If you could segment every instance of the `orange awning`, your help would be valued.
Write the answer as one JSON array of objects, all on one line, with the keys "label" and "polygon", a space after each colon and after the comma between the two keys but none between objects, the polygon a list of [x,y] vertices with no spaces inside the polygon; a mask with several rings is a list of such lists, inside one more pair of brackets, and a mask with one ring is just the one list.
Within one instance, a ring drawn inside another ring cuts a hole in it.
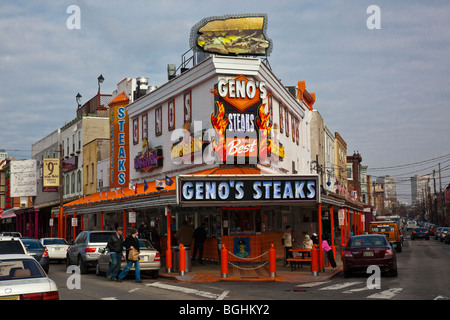
[{"label": "orange awning", "polygon": [[[169,177],[174,182],[169,186],[167,183],[164,189],[158,190],[156,184],[155,180],[148,182],[134,185],[133,188],[128,187],[116,188],[118,189],[99,192],[85,196],[71,202],[64,204],[64,207],[71,207],[105,203],[117,201],[125,201],[128,199],[135,199],[147,197],[157,196],[161,194],[175,193],[176,189],[176,177]],[[207,169],[188,174],[190,175],[249,175],[272,174],[268,171],[254,167],[214,167],[216,168]]]}]

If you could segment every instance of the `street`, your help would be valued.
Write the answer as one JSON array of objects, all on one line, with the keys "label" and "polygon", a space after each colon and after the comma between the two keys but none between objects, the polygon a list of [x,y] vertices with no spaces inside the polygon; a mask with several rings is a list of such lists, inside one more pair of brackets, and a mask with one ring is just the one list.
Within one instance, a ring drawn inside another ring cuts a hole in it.
[{"label": "street", "polygon": [[405,236],[403,252],[397,253],[398,261],[398,277],[381,276],[381,289],[369,289],[367,285],[369,275],[355,275],[347,279],[340,273],[329,281],[304,283],[260,282],[225,282],[203,283],[179,283],[175,281],[161,278],[153,279],[149,276],[142,275],[143,283],[138,284],[134,282],[134,277],[131,273],[122,283],[109,281],[104,277],[96,277],[94,269],[90,269],[89,273],[81,275],[78,289],[69,287],[75,286],[67,279],[72,275],[65,273],[65,264],[51,264],[49,277],[56,281],[59,289],[61,300],[204,300],[240,301],[261,300],[389,300],[450,300],[450,271],[448,267],[450,263],[450,246],[437,240],[410,240],[409,232]]}]

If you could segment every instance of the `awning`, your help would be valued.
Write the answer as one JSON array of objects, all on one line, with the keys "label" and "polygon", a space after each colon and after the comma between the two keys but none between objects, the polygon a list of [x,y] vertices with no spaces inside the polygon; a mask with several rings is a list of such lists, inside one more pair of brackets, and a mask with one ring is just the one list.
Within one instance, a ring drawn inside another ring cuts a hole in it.
[{"label": "awning", "polygon": [[11,208],[11,209],[4,210],[0,217],[0,219],[3,219],[16,217],[16,214],[14,213],[14,209]]},{"label": "awning", "polygon": [[[92,213],[117,211],[169,205],[176,205],[176,177],[166,177],[164,187],[158,187],[155,180],[112,190],[104,191],[85,196],[71,202],[64,204],[64,211],[70,214],[74,212],[80,213]],[[214,175],[265,174],[273,174],[273,172],[256,167],[234,167],[221,166],[190,173],[187,175]],[[58,215],[58,206],[52,209],[55,217]]]}]

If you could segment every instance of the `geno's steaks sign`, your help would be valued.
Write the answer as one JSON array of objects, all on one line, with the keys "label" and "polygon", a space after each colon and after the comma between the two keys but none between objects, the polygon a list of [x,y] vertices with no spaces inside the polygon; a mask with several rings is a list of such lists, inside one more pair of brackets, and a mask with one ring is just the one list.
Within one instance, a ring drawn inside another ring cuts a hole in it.
[{"label": "geno's steaks sign", "polygon": [[290,204],[302,202],[320,202],[320,190],[318,187],[318,177],[313,175],[311,176],[290,176],[268,175],[247,175],[199,176],[183,175],[177,177],[177,203],[183,205],[212,205],[237,204],[241,205],[246,204],[264,203],[279,204]]}]

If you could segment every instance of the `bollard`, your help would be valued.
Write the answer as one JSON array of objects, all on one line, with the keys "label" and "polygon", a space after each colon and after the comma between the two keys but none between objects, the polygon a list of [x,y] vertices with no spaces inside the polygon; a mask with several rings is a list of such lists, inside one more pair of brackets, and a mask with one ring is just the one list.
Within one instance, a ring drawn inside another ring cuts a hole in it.
[{"label": "bollard", "polygon": [[318,256],[318,250],[315,244],[311,250],[311,265],[312,275],[314,276],[318,276],[319,265]]},{"label": "bollard", "polygon": [[224,244],[222,244],[221,257],[221,278],[228,278],[228,252],[226,249]]},{"label": "bollard", "polygon": [[172,271],[172,252],[170,248],[170,246],[166,251],[166,271],[167,273],[171,273]]},{"label": "bollard", "polygon": [[276,253],[274,248],[274,244],[271,244],[271,248],[269,250],[269,269],[270,277],[275,277],[276,275]]},{"label": "bollard", "polygon": [[185,249],[182,243],[181,245],[180,243],[179,248],[179,274],[181,275],[185,275],[186,266],[186,262]]}]

